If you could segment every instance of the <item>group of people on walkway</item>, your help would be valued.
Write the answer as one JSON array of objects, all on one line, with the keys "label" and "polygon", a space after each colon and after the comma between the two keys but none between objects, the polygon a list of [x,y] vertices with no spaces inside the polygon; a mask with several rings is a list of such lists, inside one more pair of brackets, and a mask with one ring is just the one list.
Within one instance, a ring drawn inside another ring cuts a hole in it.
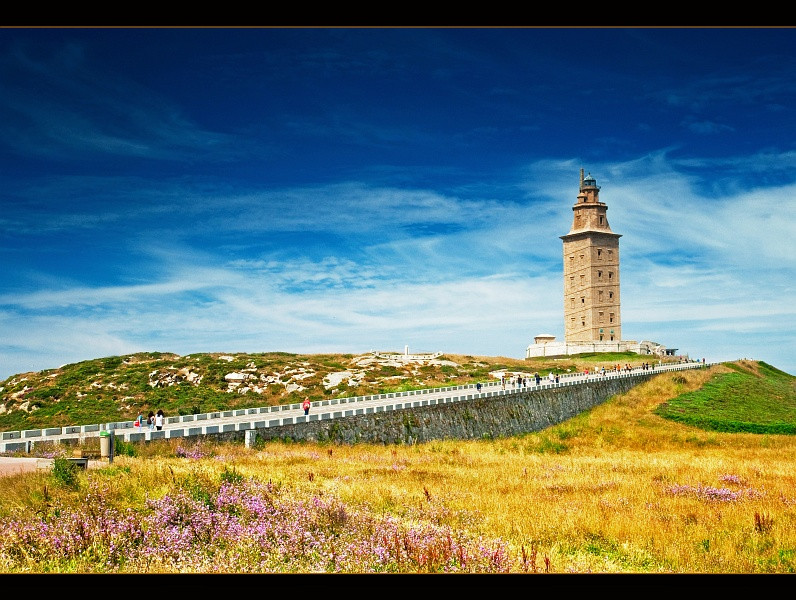
[{"label": "group of people on walkway", "polygon": [[[506,384],[511,385],[515,388],[526,388],[529,384],[529,378],[518,375],[515,377],[506,377],[504,374],[501,378],[502,389],[506,390]],[[540,386],[542,378],[538,372],[534,372],[530,379],[534,382],[536,386]],[[549,381],[557,383],[559,382],[559,375],[555,374],[551,371],[548,376]]]},{"label": "group of people on walkway", "polygon": [[[158,409],[157,413],[150,411],[146,419],[146,426],[151,430],[162,430],[164,423],[164,413],[162,409]],[[139,413],[134,425],[136,427],[144,427],[144,422],[143,415]]]}]

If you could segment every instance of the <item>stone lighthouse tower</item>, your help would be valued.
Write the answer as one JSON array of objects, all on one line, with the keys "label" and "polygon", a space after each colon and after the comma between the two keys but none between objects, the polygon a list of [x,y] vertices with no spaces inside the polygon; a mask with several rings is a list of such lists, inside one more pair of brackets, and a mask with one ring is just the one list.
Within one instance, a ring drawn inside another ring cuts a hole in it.
[{"label": "stone lighthouse tower", "polygon": [[565,340],[567,344],[578,342],[616,342],[621,340],[619,259],[619,239],[622,235],[611,232],[606,215],[607,205],[599,200],[599,187],[590,173],[584,179],[584,170],[580,170],[580,187],[576,202],[572,209],[574,213],[572,227],[568,234],[559,237],[563,240]]}]

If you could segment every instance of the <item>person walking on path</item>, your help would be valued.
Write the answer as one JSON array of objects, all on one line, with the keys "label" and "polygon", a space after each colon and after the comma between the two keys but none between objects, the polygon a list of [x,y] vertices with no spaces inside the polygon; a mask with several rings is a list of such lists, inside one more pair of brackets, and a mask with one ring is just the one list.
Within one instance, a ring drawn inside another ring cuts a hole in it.
[{"label": "person walking on path", "polygon": [[304,415],[308,415],[311,405],[310,401],[309,400],[306,396],[302,404],[302,408],[304,409]]},{"label": "person walking on path", "polygon": [[153,431],[155,424],[155,414],[151,411],[150,411],[147,418],[147,424],[149,429]]},{"label": "person walking on path", "polygon": [[159,409],[154,419],[155,423],[155,427],[158,431],[162,430],[163,425],[164,421],[164,414],[162,410],[163,409]]}]

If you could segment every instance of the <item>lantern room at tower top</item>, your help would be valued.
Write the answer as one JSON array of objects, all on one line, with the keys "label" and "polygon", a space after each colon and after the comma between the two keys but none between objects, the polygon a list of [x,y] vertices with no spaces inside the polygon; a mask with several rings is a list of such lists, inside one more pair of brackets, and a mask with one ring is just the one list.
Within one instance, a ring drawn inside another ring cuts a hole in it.
[{"label": "lantern room at tower top", "polygon": [[606,213],[607,209],[606,204],[599,201],[599,192],[600,188],[591,174],[585,177],[581,168],[581,181],[576,203],[572,208],[574,214],[572,228],[568,235],[578,232],[589,231],[611,231],[607,221]]},{"label": "lantern room at tower top", "polygon": [[567,355],[591,352],[613,352],[630,351],[642,354],[671,354],[665,347],[655,342],[622,340],[621,331],[619,259],[619,234],[612,232],[607,219],[607,205],[599,200],[600,187],[590,173],[586,178],[581,168],[579,192],[573,208],[573,219],[570,231],[559,238],[563,241],[564,342],[557,342],[551,334],[539,334],[526,350],[526,357]]}]

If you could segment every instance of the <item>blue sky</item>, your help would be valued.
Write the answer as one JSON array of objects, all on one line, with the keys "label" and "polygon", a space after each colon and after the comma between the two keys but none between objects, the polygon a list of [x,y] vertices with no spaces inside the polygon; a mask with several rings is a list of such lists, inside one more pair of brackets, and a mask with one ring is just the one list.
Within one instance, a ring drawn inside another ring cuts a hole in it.
[{"label": "blue sky", "polygon": [[707,360],[761,359],[796,375],[794,284],[796,254],[796,29],[523,28],[7,29],[0,31],[0,378],[87,359],[138,352],[299,352],[431,351],[520,358],[539,332],[563,337],[562,241],[570,227],[581,167],[596,178],[612,229],[620,238],[623,338],[654,341]]}]

